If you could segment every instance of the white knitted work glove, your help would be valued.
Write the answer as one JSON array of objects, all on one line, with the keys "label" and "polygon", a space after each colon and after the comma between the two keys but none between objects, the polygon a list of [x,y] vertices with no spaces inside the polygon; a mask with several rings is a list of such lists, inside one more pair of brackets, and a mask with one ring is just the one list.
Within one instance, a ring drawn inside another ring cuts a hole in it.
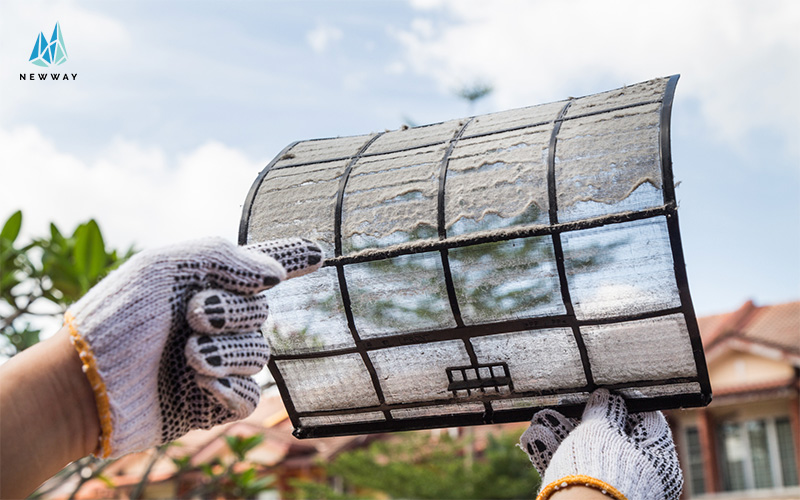
[{"label": "white knitted work glove", "polygon": [[580,421],[568,418],[553,410],[546,409],[540,411],[535,414],[528,429],[522,434],[519,445],[528,455],[538,473],[542,478],[554,454],[560,444]]},{"label": "white knitted work glove", "polygon": [[268,311],[263,291],[286,279],[316,270],[322,264],[322,252],[311,241],[296,238],[239,247],[221,239],[210,238],[139,253],[105,278],[67,310],[65,320],[94,392],[101,426],[100,442],[96,455],[103,457],[116,457],[176,439],[192,429],[205,428],[246,417],[256,408],[260,395],[260,387],[250,376],[260,371],[270,358],[268,344],[259,331]]},{"label": "white knitted work glove", "polygon": [[534,416],[531,427],[523,434],[521,445],[527,452],[542,477],[543,488],[536,499],[546,500],[556,491],[564,487],[578,485],[593,487],[618,500],[678,500],[684,483],[669,425],[661,412],[651,412],[628,415],[623,398],[604,389],[598,389],[590,396],[580,424],[571,429],[572,421],[551,410],[544,410]]}]

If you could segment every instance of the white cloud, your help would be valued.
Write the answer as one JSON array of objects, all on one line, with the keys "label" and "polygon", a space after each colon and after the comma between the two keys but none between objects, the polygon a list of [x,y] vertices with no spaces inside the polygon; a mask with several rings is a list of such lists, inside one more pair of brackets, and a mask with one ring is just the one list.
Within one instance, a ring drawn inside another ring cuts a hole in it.
[{"label": "white cloud", "polygon": [[415,18],[411,23],[411,27],[414,32],[418,35],[423,38],[430,38],[434,36],[435,32],[433,23],[430,19],[422,18]]},{"label": "white cloud", "polygon": [[78,223],[94,218],[99,222],[109,245],[123,249],[134,242],[139,248],[157,246],[205,236],[221,236],[235,242],[237,238],[241,207],[252,183],[263,166],[238,151],[217,142],[209,142],[191,151],[171,157],[157,148],[145,148],[131,141],[117,139],[107,146],[96,160],[88,161],[60,151],[32,125],[0,130],[0,163],[3,167],[3,185],[14,189],[4,189],[0,217],[4,219],[18,208],[24,212],[24,233],[29,236],[46,235],[49,222],[54,221],[64,231],[72,231]]},{"label": "white cloud", "polygon": [[343,36],[342,31],[336,27],[323,24],[318,24],[317,27],[310,31],[306,35],[306,39],[310,47],[317,53],[323,53],[334,43],[340,40]]},{"label": "white cloud", "polygon": [[391,75],[401,75],[405,73],[407,69],[406,64],[399,61],[395,61],[388,64],[384,67],[384,73]]},{"label": "white cloud", "polygon": [[[432,77],[446,91],[475,78],[487,78],[495,83],[494,102],[500,109],[546,102],[567,97],[567,92],[583,94],[606,90],[609,80],[621,85],[681,72],[678,99],[697,99],[703,116],[723,140],[735,145],[748,133],[769,127],[783,135],[796,154],[800,153],[795,136],[800,128],[800,110],[796,89],[800,87],[800,34],[800,3],[792,0],[766,2],[677,0],[665,8],[664,3],[621,0],[598,2],[591,0],[526,2],[519,0],[491,2],[444,0],[453,22],[440,24],[434,36],[415,20],[408,30],[394,33],[405,49],[404,62],[415,72]],[[411,6],[428,11],[430,2],[414,0]]]},{"label": "white cloud", "polygon": [[410,0],[411,5],[415,8],[423,10],[430,10],[440,8],[444,5],[445,1],[443,0]]},{"label": "white cloud", "polygon": [[367,80],[369,76],[368,73],[362,71],[360,72],[350,72],[344,75],[342,79],[342,86],[345,90],[353,92],[361,91],[365,88]]}]

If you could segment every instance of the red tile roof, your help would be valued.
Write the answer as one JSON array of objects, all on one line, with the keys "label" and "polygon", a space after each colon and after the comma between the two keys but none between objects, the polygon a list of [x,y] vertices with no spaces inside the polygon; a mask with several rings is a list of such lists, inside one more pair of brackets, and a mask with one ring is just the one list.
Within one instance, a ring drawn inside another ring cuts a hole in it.
[{"label": "red tile roof", "polygon": [[753,345],[765,347],[778,352],[784,357],[800,363],[800,301],[768,306],[756,306],[750,300],[735,312],[698,318],[698,323],[705,350],[710,351],[725,341],[732,341],[738,345]]},{"label": "red tile roof", "polygon": [[757,308],[742,329],[743,336],[753,340],[762,342],[785,350],[794,353],[800,354],[800,301],[777,305]]}]

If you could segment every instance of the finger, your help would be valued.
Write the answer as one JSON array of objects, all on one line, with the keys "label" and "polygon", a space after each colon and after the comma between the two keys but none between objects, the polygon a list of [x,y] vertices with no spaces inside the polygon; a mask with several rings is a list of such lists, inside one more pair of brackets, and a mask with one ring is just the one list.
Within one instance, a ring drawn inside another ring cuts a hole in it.
[{"label": "finger", "polygon": [[224,289],[232,292],[251,295],[270,288],[276,285],[286,277],[286,272],[281,264],[267,254],[248,251],[222,239],[210,238],[195,243],[195,250],[202,256],[206,282],[210,288]]},{"label": "finger", "polygon": [[254,411],[260,398],[260,386],[250,377],[235,376],[221,377],[220,378],[197,375],[197,384],[221,404],[225,405],[229,409],[233,415],[235,420],[239,420],[248,416]]},{"label": "finger", "polygon": [[628,414],[624,400],[621,396],[611,393],[605,389],[596,389],[590,396],[582,417],[583,422],[592,421],[604,421],[611,427],[621,433],[624,432],[626,421]]},{"label": "finger", "polygon": [[548,429],[561,441],[571,432],[574,427],[574,420],[566,418],[558,412],[550,409],[546,409],[540,411],[535,414],[532,420],[532,424],[543,427]]},{"label": "finger", "polygon": [[644,413],[629,413],[629,414],[626,420],[625,431],[626,434],[631,435],[636,427],[636,426],[640,424],[644,417]]},{"label": "finger", "polygon": [[195,332],[214,334],[259,331],[261,326],[268,316],[267,298],[263,294],[249,295],[241,295],[218,289],[210,289],[196,293],[189,301],[186,315],[188,323]]},{"label": "finger", "polygon": [[250,250],[254,250],[270,256],[281,264],[286,271],[286,279],[302,276],[316,270],[322,265],[323,253],[317,244],[307,239],[299,238],[289,238],[252,244],[245,247]]},{"label": "finger", "polygon": [[629,437],[638,445],[646,448],[659,445],[661,443],[671,442],[671,432],[668,424],[664,416],[661,412],[656,411],[635,414],[628,418],[628,425],[630,426]]},{"label": "finger", "polygon": [[185,349],[187,364],[200,374],[213,377],[225,377],[229,375],[253,375],[262,370],[269,360],[270,352],[268,343],[260,333],[256,332],[218,335],[193,335],[188,340]]},{"label": "finger", "polygon": [[549,409],[535,413],[530,426],[523,434],[520,439],[520,447],[527,452],[532,463],[540,475],[544,474],[555,452],[563,440],[574,427],[573,423],[557,412]]}]

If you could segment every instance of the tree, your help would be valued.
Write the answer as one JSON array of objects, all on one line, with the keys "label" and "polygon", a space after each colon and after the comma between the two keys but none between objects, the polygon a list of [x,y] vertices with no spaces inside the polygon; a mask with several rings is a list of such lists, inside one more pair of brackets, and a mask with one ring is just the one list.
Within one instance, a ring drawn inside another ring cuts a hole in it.
[{"label": "tree", "polygon": [[459,97],[467,101],[469,105],[469,111],[471,115],[474,110],[475,103],[479,100],[489,95],[493,92],[494,88],[492,85],[484,81],[478,80],[463,85],[454,92]]},{"label": "tree", "polygon": [[0,232],[0,328],[6,344],[3,349],[8,356],[23,350],[39,341],[40,330],[34,327],[30,321],[37,317],[56,317],[62,315],[67,306],[78,299],[107,274],[133,255],[135,251],[132,246],[123,254],[107,249],[100,229],[94,218],[79,225],[70,236],[64,236],[55,224],[50,223],[50,236],[42,238],[35,238],[25,243],[18,242],[23,222],[22,211],[17,211],[6,220]]},{"label": "tree", "polygon": [[[263,441],[263,435],[257,434],[248,437],[236,436],[225,436],[226,444],[234,458],[225,465],[217,457],[210,461],[193,466],[190,462],[190,457],[172,458],[178,469],[176,477],[180,486],[180,476],[191,475],[195,477],[196,484],[186,491],[178,491],[176,497],[181,498],[243,498],[247,499],[256,498],[261,493],[275,488],[275,476],[263,474],[263,466],[258,467],[247,459],[247,454]],[[142,485],[146,484],[146,476],[142,480]],[[143,487],[139,487],[136,492],[140,492]],[[130,498],[137,498],[133,494]]]},{"label": "tree", "polygon": [[[482,79],[477,79],[469,83],[464,83],[450,91],[456,96],[468,102],[468,114],[472,115],[474,112],[474,108],[477,101],[491,94],[494,90],[494,86]],[[402,115],[402,129],[420,126],[415,120],[407,115]]]},{"label": "tree", "polygon": [[297,498],[322,498],[336,500],[351,498],[405,498],[434,499],[533,498],[541,480],[525,454],[517,448],[518,433],[508,432],[489,435],[485,450],[477,456],[472,456],[473,435],[453,439],[446,434],[437,440],[431,439],[430,433],[401,433],[394,438],[373,442],[369,447],[350,451],[341,454],[329,464],[322,464],[329,481],[336,477],[341,478],[345,491],[338,491],[326,484],[295,480],[294,485]]}]

